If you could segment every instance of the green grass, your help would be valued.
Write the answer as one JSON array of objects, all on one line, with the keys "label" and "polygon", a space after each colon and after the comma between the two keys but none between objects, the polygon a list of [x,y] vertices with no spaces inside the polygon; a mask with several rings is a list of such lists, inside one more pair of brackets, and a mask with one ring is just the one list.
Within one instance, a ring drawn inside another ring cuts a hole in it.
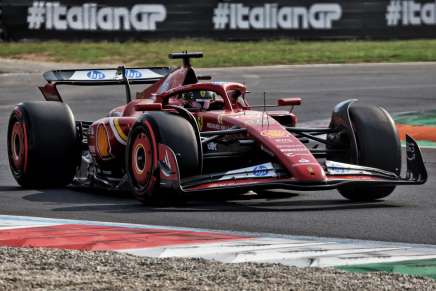
[{"label": "green grass", "polygon": [[405,261],[385,263],[378,263],[358,265],[344,266],[339,266],[336,268],[346,271],[362,273],[365,272],[388,272],[416,276],[428,277],[436,279],[436,259],[429,259],[427,260],[419,260]]},{"label": "green grass", "polygon": [[10,58],[80,63],[102,63],[136,65],[158,65],[175,64],[179,62],[169,61],[166,55],[170,52],[185,50],[194,51],[201,51],[205,52],[205,58],[195,61],[195,66],[202,67],[244,66],[263,65],[296,64],[337,63],[378,62],[397,62],[436,61],[436,40],[390,41],[302,41],[276,40],[253,42],[231,42],[202,39],[182,39],[163,41],[118,43],[114,42],[61,42],[57,41],[39,42],[22,42],[0,43],[0,57]]}]

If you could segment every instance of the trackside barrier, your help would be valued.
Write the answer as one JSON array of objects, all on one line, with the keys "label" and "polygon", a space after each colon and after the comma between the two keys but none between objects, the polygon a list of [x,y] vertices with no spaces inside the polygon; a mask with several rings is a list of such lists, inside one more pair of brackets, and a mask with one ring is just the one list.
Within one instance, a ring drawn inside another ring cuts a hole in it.
[{"label": "trackside barrier", "polygon": [[0,0],[1,18],[11,40],[29,39],[92,40],[164,39],[176,37],[208,37],[229,40],[252,40],[268,38],[317,39],[345,39],[356,38],[360,39],[425,38],[436,38],[436,2],[432,0],[299,0],[261,0],[201,0],[168,0],[164,1],[144,0],[140,1],[90,0],[65,0],[41,1],[19,0]]},{"label": "trackside barrier", "polygon": [[3,12],[2,8],[3,8],[1,4],[2,4],[2,1],[0,1],[0,41],[4,40],[5,39],[6,39],[5,31],[2,21],[2,12]]}]

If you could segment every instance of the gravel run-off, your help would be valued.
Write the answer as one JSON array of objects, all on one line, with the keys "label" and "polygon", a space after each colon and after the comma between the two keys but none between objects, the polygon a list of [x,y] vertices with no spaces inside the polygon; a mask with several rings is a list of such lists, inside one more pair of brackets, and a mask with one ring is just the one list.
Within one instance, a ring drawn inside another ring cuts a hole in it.
[{"label": "gravel run-off", "polygon": [[127,290],[265,290],[436,290],[436,280],[388,273],[349,273],[330,268],[323,269],[317,268],[302,268],[290,267],[278,264],[258,264],[254,263],[232,264],[227,264],[199,259],[185,259],[173,258],[163,259],[139,257],[113,252],[88,252],[47,249],[32,249],[0,248],[0,290]]}]

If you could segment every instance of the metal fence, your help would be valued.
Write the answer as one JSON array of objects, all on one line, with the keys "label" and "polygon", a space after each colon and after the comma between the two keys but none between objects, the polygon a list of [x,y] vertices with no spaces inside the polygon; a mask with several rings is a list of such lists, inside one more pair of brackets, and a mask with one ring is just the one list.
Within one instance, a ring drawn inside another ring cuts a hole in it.
[{"label": "metal fence", "polygon": [[113,0],[99,1],[68,0],[48,1],[9,0],[0,0],[1,22],[9,39],[13,40],[28,39],[95,40],[162,39],[178,37],[205,37],[230,40],[253,40],[269,38],[316,39],[334,39],[365,38],[380,39],[403,38],[431,38],[436,36],[436,0],[298,0],[293,1],[277,0],[273,1],[257,0],[244,1],[206,0],[175,0],[157,1],[151,0],[135,1],[131,0],[117,1]]}]

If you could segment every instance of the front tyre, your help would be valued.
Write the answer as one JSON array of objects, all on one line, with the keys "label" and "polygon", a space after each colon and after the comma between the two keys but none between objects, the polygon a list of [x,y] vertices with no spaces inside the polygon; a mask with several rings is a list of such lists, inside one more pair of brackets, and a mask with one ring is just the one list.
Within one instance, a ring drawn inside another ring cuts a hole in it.
[{"label": "front tyre", "polygon": [[156,138],[150,125],[148,124],[138,124],[131,130],[126,150],[126,167],[129,180],[134,196],[143,203],[154,200],[156,194],[158,178],[157,166],[158,158]]},{"label": "front tyre", "polygon": [[[367,166],[382,169],[399,175],[401,170],[401,146],[394,122],[388,112],[381,107],[371,106],[353,105],[349,110],[351,121],[356,137],[358,152],[358,165]],[[359,184],[349,184],[338,188],[339,193],[344,197],[353,201],[371,201],[381,199],[391,194],[394,190],[396,186],[379,186]]]},{"label": "front tyre", "polygon": [[181,178],[197,175],[201,173],[201,153],[199,147],[198,133],[194,127],[183,117],[165,112],[148,112],[140,118],[130,132],[126,150],[126,171],[134,196],[143,203],[154,203],[169,197],[175,198],[173,191],[166,189],[161,189],[160,184],[160,178],[158,145],[161,143],[166,145],[172,149],[176,156]]}]

